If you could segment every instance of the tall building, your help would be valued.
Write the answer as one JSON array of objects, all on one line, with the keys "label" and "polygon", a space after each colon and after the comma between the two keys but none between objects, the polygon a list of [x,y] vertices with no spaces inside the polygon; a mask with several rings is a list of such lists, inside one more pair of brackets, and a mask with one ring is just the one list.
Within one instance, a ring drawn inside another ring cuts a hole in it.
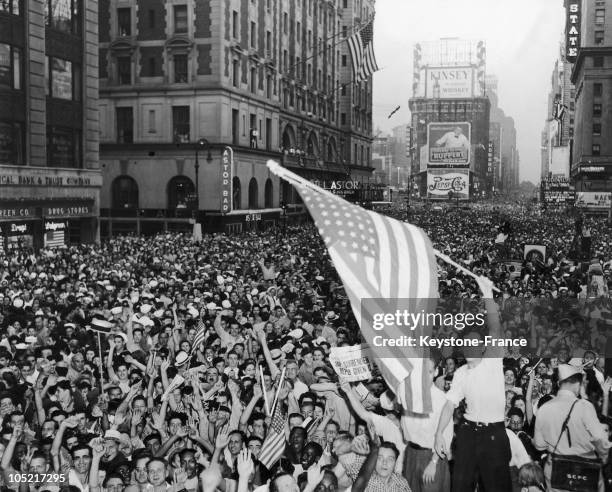
[{"label": "tall building", "polygon": [[612,132],[612,0],[595,0],[587,2],[575,0],[565,0],[568,21],[566,54],[568,61],[573,62],[571,81],[576,88],[575,99],[574,134],[571,158],[571,176],[574,181],[577,192],[612,191],[612,140],[608,137]]},{"label": "tall building", "polygon": [[0,0],[0,248],[10,248],[19,245],[37,248],[73,242],[91,242],[98,238],[99,191],[101,184],[98,154],[97,69],[97,0],[44,0],[38,1]]},{"label": "tall building", "polygon": [[202,222],[207,230],[235,230],[264,227],[280,219],[282,213],[294,214],[304,209],[295,191],[287,183],[270,174],[265,165],[271,157],[309,180],[353,179],[370,173],[371,115],[371,84],[350,85],[351,63],[345,39],[373,13],[373,1],[355,0],[326,1],[322,0],[212,0],[204,2],[193,0],[100,0],[100,69],[101,159],[104,173],[102,235],[109,236],[122,232],[152,233],[164,230],[190,230],[195,219]]},{"label": "tall building", "polygon": [[412,118],[411,125],[414,132],[414,150],[411,169],[422,195],[434,199],[448,199],[450,190],[452,198],[468,199],[471,194],[479,194],[487,185],[490,102],[486,95],[485,79],[486,53],[484,42],[451,38],[444,38],[437,42],[421,43],[414,46],[413,97],[409,101]]},{"label": "tall building", "polygon": [[490,140],[492,156],[490,170],[487,175],[489,179],[490,190],[497,192],[508,192],[518,187],[519,177],[518,155],[516,145],[516,131],[514,119],[506,115],[503,109],[499,107],[498,90],[498,81],[495,76],[491,75],[486,78],[487,96],[491,104],[490,113]]},{"label": "tall building", "polygon": [[549,177],[569,178],[569,166],[572,141],[574,133],[575,95],[575,90],[571,80],[572,65],[566,57],[565,43],[561,43],[558,57],[551,75],[551,87],[548,95],[547,106],[547,117],[544,127],[545,139],[542,143],[546,148],[541,165],[542,180]]}]

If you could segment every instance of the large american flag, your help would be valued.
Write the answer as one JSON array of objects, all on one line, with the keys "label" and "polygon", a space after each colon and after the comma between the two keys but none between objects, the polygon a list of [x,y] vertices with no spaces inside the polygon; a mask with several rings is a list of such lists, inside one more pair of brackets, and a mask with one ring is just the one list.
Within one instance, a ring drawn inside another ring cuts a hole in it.
[{"label": "large american flag", "polygon": [[265,439],[260,452],[259,460],[265,467],[269,469],[280,459],[284,452],[286,444],[285,441],[285,418],[282,409],[282,404],[278,402],[273,415],[268,433]]},{"label": "large american flag", "polygon": [[373,43],[373,19],[364,27],[351,36],[347,41],[352,62],[353,80],[357,82],[361,82],[365,81],[375,72],[379,70],[375,57]]},{"label": "large american flag", "polygon": [[196,352],[199,346],[204,342],[206,333],[206,327],[202,319],[199,318],[198,326],[198,330],[194,338],[192,346],[190,355],[193,356]]},{"label": "large american flag", "polygon": [[[326,245],[334,265],[342,281],[364,338],[369,342],[377,335],[384,334],[386,338],[395,338],[405,335],[417,336],[427,334],[425,328],[421,326],[410,332],[399,326],[386,327],[384,332],[374,331],[371,322],[374,313],[393,313],[396,307],[408,308],[414,313],[431,310],[438,297],[437,265],[432,244],[424,232],[415,226],[371,212],[324,191],[312,184],[303,185],[303,179],[282,168],[281,176],[293,182],[310,212]],[[370,343],[382,375],[406,410],[420,414],[431,413],[431,383],[426,371],[426,362],[428,355],[422,347],[386,347],[384,352]]]}]

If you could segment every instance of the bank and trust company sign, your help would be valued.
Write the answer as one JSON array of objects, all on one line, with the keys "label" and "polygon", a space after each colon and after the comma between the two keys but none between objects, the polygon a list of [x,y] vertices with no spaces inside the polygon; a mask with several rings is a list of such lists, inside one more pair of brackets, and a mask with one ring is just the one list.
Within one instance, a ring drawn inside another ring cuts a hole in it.
[{"label": "bank and trust company sign", "polygon": [[430,169],[427,173],[427,192],[428,198],[437,199],[456,199],[465,200],[469,199],[469,169],[457,169],[453,170],[443,169]]}]

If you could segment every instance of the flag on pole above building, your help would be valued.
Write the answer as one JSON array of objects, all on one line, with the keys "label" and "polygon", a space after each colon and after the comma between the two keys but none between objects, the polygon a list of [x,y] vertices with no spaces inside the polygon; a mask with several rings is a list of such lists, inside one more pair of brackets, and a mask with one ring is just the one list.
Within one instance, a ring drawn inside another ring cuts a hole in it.
[{"label": "flag on pole above building", "polygon": [[358,82],[366,81],[373,73],[379,70],[374,53],[373,40],[373,19],[361,29],[354,34],[347,40],[352,63],[353,81]]},{"label": "flag on pole above building", "polygon": [[[432,244],[424,232],[415,226],[368,211],[320,188],[274,163],[269,160],[268,166],[271,171],[294,185],[302,198],[316,224],[344,286],[363,337],[369,344],[381,373],[406,410],[421,414],[431,413],[431,382],[428,378],[426,364],[428,356],[423,347],[399,347],[380,349],[370,342],[375,336],[383,334],[388,338],[397,338],[407,334],[405,327],[395,325],[386,327],[384,332],[376,331],[371,322],[375,313],[394,312],[397,305],[407,306],[415,312],[431,308],[438,298],[437,264]],[[414,336],[427,335],[420,326],[408,334]]]}]

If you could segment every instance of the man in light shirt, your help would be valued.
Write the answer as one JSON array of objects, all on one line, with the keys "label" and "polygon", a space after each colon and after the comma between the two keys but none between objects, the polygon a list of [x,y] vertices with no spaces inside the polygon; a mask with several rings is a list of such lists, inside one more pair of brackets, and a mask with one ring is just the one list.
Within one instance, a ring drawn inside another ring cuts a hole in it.
[{"label": "man in light shirt", "polygon": [[[435,439],[435,451],[440,456],[448,456],[449,448],[444,438],[444,431],[452,418],[454,409],[465,398],[466,410],[463,421],[459,426],[457,433],[452,490],[456,492],[473,492],[476,483],[480,480],[483,492],[511,492],[512,486],[509,465],[512,456],[509,441],[505,427],[505,391],[502,359],[504,347],[490,347],[485,351],[485,346],[481,342],[480,346],[464,348],[467,364],[456,370],[450,390],[446,395],[448,400],[441,413]],[[486,306],[489,335],[496,339],[501,337],[501,328],[497,304],[493,299],[493,284],[488,278],[476,277]],[[467,334],[466,339],[480,340],[481,336],[477,333]]]},{"label": "man in light shirt", "polygon": [[[416,414],[405,412],[401,418],[401,425],[404,436],[408,443],[405,449],[404,474],[413,492],[450,492],[450,472],[448,462],[448,456],[444,455],[440,456],[433,450],[435,435],[442,411],[448,401],[444,393],[434,383],[437,363],[431,355],[427,362],[428,375],[431,385],[432,407],[432,413],[428,415]],[[449,449],[453,437],[453,425],[451,419],[442,432],[442,438]]]},{"label": "man in light shirt", "polygon": [[440,147],[442,146],[448,148],[460,148],[469,149],[470,144],[467,138],[463,133],[462,129],[458,125],[452,132],[448,132],[436,141],[436,146]]}]

